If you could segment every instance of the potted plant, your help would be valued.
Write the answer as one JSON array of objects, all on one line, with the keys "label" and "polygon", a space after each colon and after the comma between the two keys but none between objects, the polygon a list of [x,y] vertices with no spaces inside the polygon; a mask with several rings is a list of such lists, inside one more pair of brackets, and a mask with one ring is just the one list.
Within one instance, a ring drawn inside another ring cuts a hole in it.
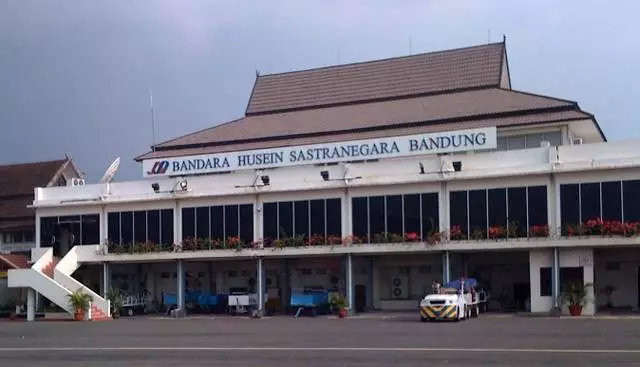
[{"label": "potted plant", "polygon": [[591,283],[585,284],[579,281],[577,282],[572,282],[567,284],[565,288],[564,297],[563,297],[565,301],[568,306],[569,312],[571,316],[581,316],[583,307],[588,303],[588,298],[587,289],[593,285]]},{"label": "potted plant", "polygon": [[110,302],[111,312],[112,318],[116,319],[119,318],[121,309],[123,304],[123,298],[120,289],[115,288],[111,288],[108,293],[107,296]]},{"label": "potted plant", "polygon": [[347,316],[346,303],[345,298],[338,294],[336,294],[332,296],[330,303],[333,309],[337,309],[339,318],[343,318]]},{"label": "potted plant", "polygon": [[81,288],[67,295],[67,297],[69,304],[74,311],[74,319],[77,321],[83,321],[85,313],[88,310],[93,299],[89,294],[84,292]]}]

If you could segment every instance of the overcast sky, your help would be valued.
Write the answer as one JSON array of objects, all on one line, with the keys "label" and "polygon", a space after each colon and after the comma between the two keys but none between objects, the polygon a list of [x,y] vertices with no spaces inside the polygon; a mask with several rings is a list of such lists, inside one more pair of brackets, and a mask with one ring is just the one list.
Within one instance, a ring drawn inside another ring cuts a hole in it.
[{"label": "overcast sky", "polygon": [[639,1],[543,1],[367,0],[268,1],[160,0],[0,0],[0,163],[57,159],[69,153],[91,181],[96,181],[115,157],[123,158],[116,180],[141,178],[142,169],[132,158],[149,150],[152,140],[149,106],[149,89],[153,89],[159,142],[242,116],[257,72],[271,73],[397,56],[499,41],[505,33],[513,88],[577,101],[584,110],[595,114],[609,140],[640,138],[636,116],[640,96]]}]

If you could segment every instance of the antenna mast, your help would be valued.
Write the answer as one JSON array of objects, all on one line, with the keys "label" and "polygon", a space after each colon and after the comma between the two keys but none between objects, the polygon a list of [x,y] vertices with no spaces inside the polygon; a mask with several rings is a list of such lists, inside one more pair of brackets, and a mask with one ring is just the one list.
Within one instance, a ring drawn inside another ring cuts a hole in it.
[{"label": "antenna mast", "polygon": [[155,151],[156,139],[155,119],[154,115],[153,98],[152,90],[150,88],[150,112],[151,116],[152,132],[152,151]]}]

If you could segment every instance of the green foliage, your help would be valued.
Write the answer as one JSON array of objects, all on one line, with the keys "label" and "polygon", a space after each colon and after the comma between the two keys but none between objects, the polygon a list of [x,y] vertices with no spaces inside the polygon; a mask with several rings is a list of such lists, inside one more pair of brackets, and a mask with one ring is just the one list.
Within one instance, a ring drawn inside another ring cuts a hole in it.
[{"label": "green foliage", "polygon": [[92,296],[85,292],[81,289],[79,289],[67,295],[67,298],[70,306],[76,311],[86,311],[89,309],[89,305],[93,300]]}]

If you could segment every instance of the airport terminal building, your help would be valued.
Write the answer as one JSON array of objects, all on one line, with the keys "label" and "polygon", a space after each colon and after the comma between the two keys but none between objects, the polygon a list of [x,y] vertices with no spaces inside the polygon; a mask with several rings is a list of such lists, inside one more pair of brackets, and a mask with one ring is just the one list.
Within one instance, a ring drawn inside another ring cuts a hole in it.
[{"label": "airport terminal building", "polygon": [[58,304],[68,289],[85,288],[94,294],[96,307],[108,308],[100,296],[111,286],[132,293],[147,291],[160,307],[165,293],[177,293],[179,306],[184,307],[182,294],[191,288],[211,293],[255,292],[266,295],[271,309],[286,310],[292,289],[333,289],[345,294],[350,311],[385,310],[414,310],[434,282],[473,276],[490,295],[490,310],[547,312],[560,303],[562,285],[574,281],[593,284],[583,314],[592,314],[603,308],[637,310],[640,302],[639,281],[640,253],[640,141],[608,142],[595,117],[572,101],[512,89],[505,42],[445,51],[256,77],[244,117],[156,145],[140,157],[143,180],[35,189],[37,227],[33,269],[9,274],[10,286],[30,288],[30,304],[36,303],[35,292]]}]

